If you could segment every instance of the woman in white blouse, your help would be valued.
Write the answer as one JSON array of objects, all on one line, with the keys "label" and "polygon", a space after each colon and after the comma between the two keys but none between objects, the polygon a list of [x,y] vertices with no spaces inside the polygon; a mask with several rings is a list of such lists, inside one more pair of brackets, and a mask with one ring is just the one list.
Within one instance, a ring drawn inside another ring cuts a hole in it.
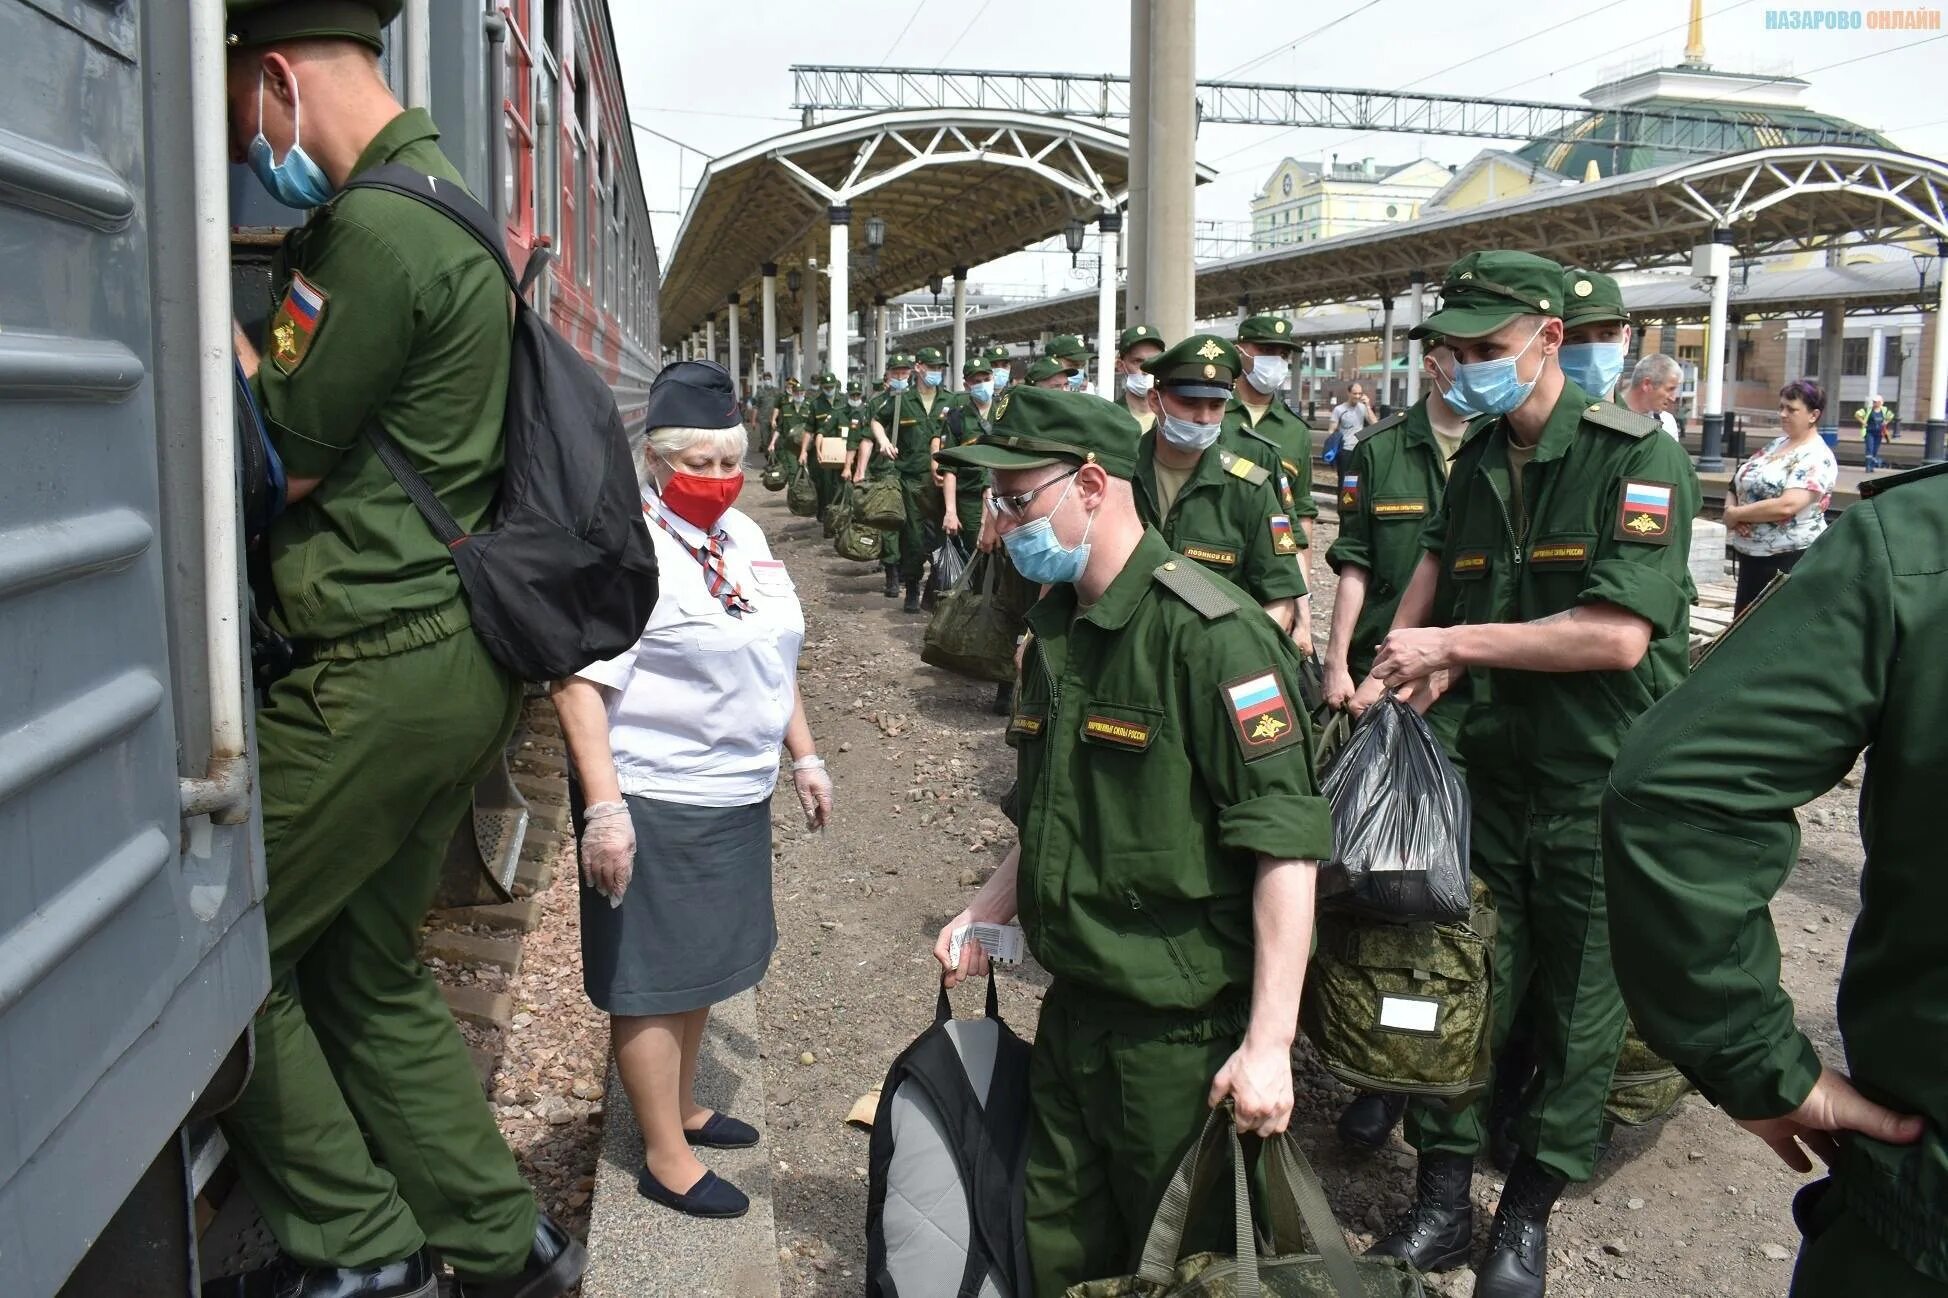
[{"label": "woman in white blouse", "polygon": [[646,438],[636,457],[644,480],[644,519],[656,543],[662,593],[636,647],[555,687],[554,698],[573,765],[583,886],[580,907],[585,991],[611,1017],[613,1052],[646,1146],[638,1187],[645,1196],[692,1216],[735,1217],[749,1208],[746,1196],[700,1163],[695,1150],[754,1145],[755,1128],[697,1103],[691,1089],[710,1007],[760,982],[776,944],[771,875],[771,799],[785,748],[808,827],[822,828],[832,812],[832,786],[813,744],[795,679],[805,623],[792,581],[754,522],[730,506],[743,484],[744,433],[728,372],[711,362],[681,361],[664,367],[650,390]]}]

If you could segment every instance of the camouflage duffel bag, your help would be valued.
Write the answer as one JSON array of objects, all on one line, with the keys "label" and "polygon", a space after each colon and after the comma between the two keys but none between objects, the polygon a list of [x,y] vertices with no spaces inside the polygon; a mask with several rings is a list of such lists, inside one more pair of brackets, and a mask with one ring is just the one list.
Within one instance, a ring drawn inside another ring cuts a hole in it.
[{"label": "camouflage duffel bag", "polygon": [[1486,1089],[1490,1078],[1495,915],[1482,885],[1474,880],[1471,917],[1466,922],[1390,921],[1331,906],[1319,911],[1317,947],[1309,969],[1301,1007],[1301,1023],[1325,1068],[1341,1081],[1358,1089],[1442,1098],[1460,1104]]},{"label": "camouflage duffel bag", "polygon": [[818,515],[817,491],[809,472],[800,471],[790,482],[786,495],[786,502],[789,512],[796,516],[812,518]]},{"label": "camouflage duffel bag", "polygon": [[839,502],[834,508],[837,513],[837,526],[834,537],[836,552],[843,558],[857,562],[877,562],[883,553],[884,534],[859,522],[857,508],[857,496],[851,483],[841,483]]},{"label": "camouflage duffel bag", "polygon": [[870,481],[858,499],[857,522],[865,526],[885,531],[898,531],[905,525],[905,505],[898,477],[890,473]]},{"label": "camouflage duffel bag", "polygon": [[1632,1022],[1628,1028],[1605,1103],[1605,1115],[1619,1123],[1632,1126],[1642,1125],[1670,1114],[1693,1087],[1677,1068],[1654,1053],[1642,1040]]},{"label": "camouflage duffel bag", "polygon": [[977,552],[954,587],[941,595],[924,633],[921,658],[929,665],[981,681],[1009,684],[1015,677],[1014,654],[1017,620],[1007,615],[996,598],[1002,574],[992,555]]},{"label": "camouflage duffel bag", "polygon": [[761,485],[768,491],[779,491],[785,489],[787,478],[784,467],[774,459],[765,467],[760,476]]}]

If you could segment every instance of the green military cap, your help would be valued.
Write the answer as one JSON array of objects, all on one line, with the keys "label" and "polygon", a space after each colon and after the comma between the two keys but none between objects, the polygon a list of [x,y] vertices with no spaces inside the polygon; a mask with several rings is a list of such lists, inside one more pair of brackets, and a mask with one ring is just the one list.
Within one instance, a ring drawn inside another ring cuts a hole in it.
[{"label": "green military cap", "polygon": [[1038,383],[1059,374],[1072,374],[1077,372],[1077,367],[1051,355],[1033,360],[1026,369],[1025,382],[1032,384]]},{"label": "green military cap", "polygon": [[1091,351],[1082,337],[1078,335],[1059,335],[1052,339],[1045,350],[1044,356],[1056,358],[1085,357],[1092,357],[1096,354]]},{"label": "green military cap", "polygon": [[358,40],[378,52],[383,52],[383,28],[399,14],[404,0],[228,0],[226,7],[226,43],[233,48],[263,46],[301,39],[332,38]]},{"label": "green military cap", "polygon": [[1011,362],[1012,358],[1008,347],[1004,345],[995,345],[986,351],[986,359],[992,362],[1005,364]]},{"label": "green military cap", "polygon": [[1468,254],[1451,265],[1442,283],[1442,308],[1410,332],[1410,338],[1423,338],[1435,332],[1463,338],[1478,338],[1494,332],[1516,316],[1528,314],[1562,317],[1564,308],[1564,269],[1556,262],[1534,254],[1509,250],[1492,250]]},{"label": "green military cap", "polygon": [[910,368],[915,362],[915,357],[912,353],[902,352],[894,352],[888,356],[886,364],[888,370],[900,368]]},{"label": "green military cap", "polygon": [[1295,347],[1296,343],[1291,323],[1282,317],[1268,313],[1260,313],[1248,317],[1239,324],[1236,341],[1264,345]]},{"label": "green military cap", "polygon": [[837,385],[838,380],[836,374],[830,371],[821,374],[819,378],[819,382],[821,386]]},{"label": "green military cap", "polygon": [[914,361],[932,366],[939,366],[945,363],[945,358],[940,348],[929,346],[918,348],[913,357]]},{"label": "green military cap", "polygon": [[1022,470],[1059,463],[1097,464],[1114,477],[1130,479],[1135,471],[1135,452],[1141,429],[1121,403],[1099,400],[1085,395],[1028,386],[1011,387],[996,398],[992,414],[992,431],[969,443],[937,453],[936,459],[945,466]]},{"label": "green military cap", "polygon": [[1142,364],[1142,369],[1155,377],[1159,383],[1187,396],[1211,398],[1229,398],[1236,378],[1243,368],[1242,356],[1230,342],[1210,334],[1195,334]]},{"label": "green military cap", "polygon": [[852,396],[863,395],[863,388],[860,380],[856,379],[852,379],[847,382],[845,386],[846,395]]},{"label": "green military cap", "polygon": [[1159,346],[1165,346],[1163,335],[1155,326],[1147,324],[1137,324],[1124,330],[1119,337],[1117,347],[1118,355],[1128,352],[1133,346],[1144,343],[1153,343]]},{"label": "green military cap", "polygon": [[989,372],[993,369],[993,365],[989,358],[980,349],[974,349],[967,357],[963,364],[962,371],[964,377],[980,372]]},{"label": "green military cap", "polygon": [[1576,267],[1564,270],[1566,290],[1563,306],[1563,315],[1566,326],[1605,322],[1629,323],[1620,287],[1614,277]]}]

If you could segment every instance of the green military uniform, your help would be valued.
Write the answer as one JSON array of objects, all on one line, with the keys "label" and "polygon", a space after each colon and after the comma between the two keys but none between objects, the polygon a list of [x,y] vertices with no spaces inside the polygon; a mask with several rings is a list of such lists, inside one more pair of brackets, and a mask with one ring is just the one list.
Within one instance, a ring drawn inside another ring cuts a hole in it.
[{"label": "green military uniform", "polygon": [[[927,558],[934,547],[940,496],[933,480],[932,444],[944,431],[943,419],[949,404],[937,388],[922,392],[917,384],[902,393],[887,392],[870,406],[871,417],[897,452],[891,468],[899,476],[906,509],[906,521],[898,535],[899,577],[911,588],[917,589]],[[897,368],[903,359],[909,368],[916,359],[939,365],[939,350],[927,347],[912,356],[895,356],[889,360],[889,368]]]},{"label": "green military uniform", "polygon": [[[1302,551],[1290,520],[1275,495],[1270,474],[1260,465],[1215,443],[1206,448],[1186,477],[1166,485],[1171,472],[1158,462],[1158,432],[1151,430],[1138,438],[1133,488],[1139,518],[1159,531],[1171,548],[1235,583],[1260,604],[1306,595],[1305,575],[1296,558]],[[1199,392],[1221,393],[1234,380],[1241,361],[1234,347],[1212,335],[1194,335],[1143,365],[1166,389],[1192,383]]]},{"label": "green military uniform", "polygon": [[1042,386],[1047,380],[1061,375],[1066,379],[1071,378],[1079,372],[1075,365],[1065,360],[1051,357],[1041,357],[1031,361],[1024,371],[1023,382],[1024,386]]},{"label": "green military uniform", "polygon": [[[1166,351],[1167,345],[1161,333],[1154,325],[1140,323],[1124,329],[1118,338],[1117,353],[1119,358],[1126,356],[1135,348],[1141,346],[1153,346]],[[1143,432],[1150,432],[1156,424],[1156,416],[1144,397],[1132,398],[1126,391],[1120,390],[1112,395],[1122,402]]]},{"label": "green military uniform", "polygon": [[787,461],[789,478],[794,479],[800,472],[810,472],[810,449],[807,444],[811,426],[809,404],[799,392],[793,391],[787,395],[778,408],[779,440]]},{"label": "green military uniform", "polygon": [[[1539,1074],[1517,1133],[1521,1148],[1550,1174],[1575,1182],[1592,1175],[1609,1083],[1626,1020],[1610,963],[1597,834],[1597,810],[1608,769],[1632,720],[1683,679],[1688,661],[1689,527],[1700,503],[1696,480],[1682,451],[1649,420],[1597,401],[1567,380],[1518,483],[1511,483],[1509,424],[1500,417],[1476,427],[1455,458],[1443,503],[1423,529],[1422,544],[1441,564],[1432,617],[1436,624],[1526,623],[1595,602],[1620,607],[1648,621],[1652,639],[1644,658],[1630,671],[1561,674],[1475,668],[1458,746],[1467,764],[1472,804],[1472,867],[1493,895],[1497,911],[1496,1053],[1526,992],[1534,992]],[[1561,272],[1555,263],[1524,253],[1480,253],[1454,263],[1442,291],[1447,305],[1421,328],[1463,338],[1482,336],[1519,314],[1550,315],[1561,310]],[[1419,1103],[1409,1109],[1409,1138],[1420,1151],[1473,1155],[1483,1146],[1486,1096],[1459,1112]]]},{"label": "green military uniform", "polygon": [[[1043,1005],[1032,1056],[1025,1222],[1036,1293],[1057,1294],[1076,1282],[1130,1271],[1172,1171],[1202,1127],[1211,1080],[1239,1045],[1248,1019],[1254,962],[1252,894],[1258,859],[1317,859],[1331,852],[1330,812],[1316,793],[1305,721],[1295,704],[1299,664],[1294,648],[1237,588],[1172,554],[1160,534],[1149,529],[1099,600],[1084,609],[1071,585],[1056,585],[1035,608],[1009,740],[1018,752],[1018,785],[1009,810],[1020,831],[1019,914],[1031,951],[1054,978]],[[997,398],[994,434],[946,454],[948,462],[1017,469],[1086,459],[1123,478],[1134,472],[1130,420],[1111,403],[1025,388]],[[1192,1246],[1224,1247],[1231,1227],[1229,1208],[1203,1221]]]},{"label": "green military uniform", "polygon": [[[374,419],[396,440],[464,530],[483,523],[500,482],[510,334],[507,287],[498,268],[463,228],[406,197],[361,189],[338,196],[287,237],[272,267],[276,305],[254,387],[288,474],[319,483],[275,522],[267,539],[276,628],[294,642],[298,666],[271,686],[257,717],[272,989],[255,1021],[255,1073],[223,1122],[243,1178],[271,1232],[288,1255],[311,1266],[368,1266],[405,1257],[429,1242],[462,1272],[507,1276],[526,1264],[537,1210],[484,1100],[465,1045],[417,948],[450,839],[469,810],[472,786],[495,765],[515,723],[521,692],[474,637],[453,561],[361,434]],[[233,45],[347,34],[379,47],[378,15],[365,8],[368,32],[351,32],[359,5],[232,7]],[[398,113],[359,155],[354,173],[393,161],[461,185],[424,110]]]},{"label": "green military uniform", "polygon": [[1839,989],[1839,1025],[1852,1082],[1871,1100],[1926,1120],[1920,1141],[1905,1146],[1845,1135],[1830,1180],[1804,1189],[1794,1211],[1806,1233],[1791,1292],[1796,1297],[1948,1295],[1948,970],[1941,958],[1940,918],[1948,909],[1937,809],[1948,778],[1948,692],[1933,656],[1916,648],[1948,643],[1948,465],[1865,482],[1862,497],[1700,662],[1691,680],[1640,717],[1616,758],[1603,807],[1605,861],[1618,978],[1643,1037],[1735,1118],[1756,1119],[1787,1115],[1805,1100],[1822,1070],[1816,1047],[1794,1024],[1794,1004],[1780,985],[1780,946],[1767,907],[1799,859],[1795,809],[1833,787],[1866,751],[1859,826],[1868,853]]},{"label": "green military uniform", "polygon": [[[1287,406],[1281,394],[1272,394],[1263,406],[1252,406],[1234,395],[1226,409],[1222,436],[1229,449],[1248,456],[1274,474],[1280,500],[1294,521],[1317,519],[1318,507],[1311,494],[1313,441],[1311,428]],[[1286,349],[1288,353],[1295,348],[1289,321],[1272,314],[1253,315],[1240,323],[1237,341]],[[1301,548],[1309,548],[1310,541],[1303,527],[1297,529]]]},{"label": "green military uniform", "polygon": [[771,418],[779,403],[782,394],[775,384],[762,383],[753,391],[750,401],[753,417],[753,426],[756,444],[760,446],[768,442],[771,429]]},{"label": "green military uniform", "polygon": [[813,440],[807,456],[817,494],[820,519],[825,519],[829,509],[839,502],[842,467],[820,463],[816,438],[843,435],[843,428],[834,424],[834,415],[843,408],[843,401],[839,399],[836,375],[827,371],[819,377],[819,389],[808,402],[808,427],[806,435]]},{"label": "green military uniform", "polygon": [[1013,381],[1013,362],[1008,346],[997,345],[987,349],[984,356],[995,378],[997,393],[1005,390]]},{"label": "green military uniform", "polygon": [[1096,356],[1080,335],[1060,335],[1051,339],[1044,351],[1044,357],[1062,362],[1069,370],[1069,385],[1074,390],[1086,389],[1089,364]]},{"label": "green military uniform", "polygon": [[[1581,268],[1566,268],[1565,273],[1564,315],[1565,330],[1572,330],[1582,326],[1612,324],[1628,326],[1630,322],[1624,304],[1620,286],[1613,277]],[[1597,378],[1577,375],[1566,368],[1566,372],[1594,396],[1625,406],[1621,385],[1613,378],[1603,385]]]},{"label": "green military uniform", "polygon": [[[963,544],[971,546],[979,535],[983,521],[983,496],[989,484],[988,470],[975,466],[947,467],[944,474],[953,479],[955,486],[955,510],[960,526]],[[985,405],[969,394],[963,394],[964,398],[946,413],[942,449],[966,444],[991,431],[992,396]],[[992,363],[976,352],[963,365],[963,382],[968,385],[978,381],[978,375],[992,373]]]}]

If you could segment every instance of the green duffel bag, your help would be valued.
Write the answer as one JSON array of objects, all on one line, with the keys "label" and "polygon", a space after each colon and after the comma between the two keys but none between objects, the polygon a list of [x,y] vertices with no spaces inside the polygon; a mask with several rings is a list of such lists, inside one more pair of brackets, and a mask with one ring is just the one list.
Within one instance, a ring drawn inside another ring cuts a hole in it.
[{"label": "green duffel bag", "polygon": [[[1420,1276],[1402,1259],[1352,1255],[1317,1178],[1289,1132],[1262,1142],[1260,1164],[1268,1200],[1260,1207],[1270,1229],[1262,1244],[1254,1224],[1245,1158],[1229,1102],[1209,1114],[1202,1135],[1176,1171],[1154,1218],[1136,1275],[1071,1285],[1064,1298],[1347,1298],[1426,1298]],[[1234,1252],[1179,1255],[1191,1210],[1220,1184],[1218,1172],[1229,1162],[1234,1216]],[[1315,1253],[1300,1252],[1309,1237]]]},{"label": "green duffel bag", "polygon": [[774,459],[768,463],[760,476],[761,485],[767,490],[773,492],[783,490],[788,482],[784,467]]},{"label": "green duffel bag", "polygon": [[924,632],[921,657],[925,663],[972,679],[996,683],[1011,683],[1014,679],[1014,648],[1019,619],[1010,617],[997,596],[1001,581],[999,566],[990,554],[977,552],[957,584],[941,596]]},{"label": "green duffel bag", "polygon": [[839,531],[835,539],[835,550],[842,557],[859,563],[877,563],[883,554],[884,533],[852,521]]},{"label": "green duffel bag", "polygon": [[786,502],[789,512],[796,516],[810,518],[816,517],[818,513],[817,493],[809,473],[799,472],[790,482],[786,495]]},{"label": "green duffel bag", "polygon": [[888,474],[869,482],[859,497],[856,520],[860,525],[884,531],[897,532],[905,525],[905,507],[898,475]]},{"label": "green duffel bag", "polygon": [[1633,1126],[1642,1125],[1666,1116],[1676,1109],[1682,1099],[1693,1087],[1677,1068],[1654,1053],[1641,1039],[1633,1023],[1628,1028],[1605,1104],[1605,1114],[1618,1123]]},{"label": "green duffel bag", "polygon": [[1486,1089],[1490,1078],[1495,915],[1484,886],[1473,881],[1471,918],[1465,923],[1395,922],[1329,905],[1318,913],[1316,949],[1309,966],[1301,1007],[1301,1023],[1324,1067],[1343,1083],[1361,1090],[1419,1095],[1463,1103]]}]

